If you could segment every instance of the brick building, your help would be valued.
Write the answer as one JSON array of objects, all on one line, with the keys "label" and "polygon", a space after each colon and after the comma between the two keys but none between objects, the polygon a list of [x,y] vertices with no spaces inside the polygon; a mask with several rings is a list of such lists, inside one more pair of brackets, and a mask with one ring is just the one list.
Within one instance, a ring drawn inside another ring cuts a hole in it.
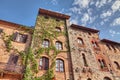
[{"label": "brick building", "polygon": [[1,20],[0,21],[0,54],[1,52],[0,57],[0,80],[21,80],[23,76],[24,68],[25,70],[25,65],[23,64],[22,55],[21,57],[20,53],[25,51],[27,50],[29,45],[30,45],[31,39],[31,29],[18,24],[13,23]]},{"label": "brick building", "polygon": [[34,28],[25,27],[25,26],[5,21],[1,20],[0,21],[0,50],[1,54],[0,59],[0,80],[120,80],[120,43],[105,39],[100,40],[99,35],[99,30],[97,30],[78,25],[74,24],[70,25],[69,20],[70,16],[63,14],[43,9],[39,9],[38,15],[37,16],[36,23]]}]

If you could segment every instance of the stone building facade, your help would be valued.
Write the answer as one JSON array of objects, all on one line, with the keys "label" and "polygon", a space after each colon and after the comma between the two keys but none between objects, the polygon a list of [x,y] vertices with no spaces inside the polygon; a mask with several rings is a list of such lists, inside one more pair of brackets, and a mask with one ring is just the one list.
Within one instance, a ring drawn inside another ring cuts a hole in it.
[{"label": "stone building facade", "polygon": [[99,35],[99,30],[92,29],[87,27],[80,26],[75,24],[70,25],[69,20],[70,16],[63,14],[43,9],[39,9],[39,10],[34,28],[25,27],[25,26],[5,21],[1,20],[0,21],[0,56],[0,80],[120,80],[120,43],[105,39],[100,40]]},{"label": "stone building facade", "polygon": [[[99,31],[94,29],[92,29],[85,27],[73,24],[68,28],[68,30],[69,36],[71,57],[72,65],[74,80],[120,80],[119,68],[120,68],[119,62],[120,62],[119,58],[120,56],[120,50],[119,52],[120,47],[120,43],[114,42],[115,41],[110,41],[105,39],[101,40],[99,38]],[[112,47],[110,51],[108,48]],[[107,43],[107,48],[106,49],[106,45]],[[109,44],[111,46],[109,47],[108,46]]]}]

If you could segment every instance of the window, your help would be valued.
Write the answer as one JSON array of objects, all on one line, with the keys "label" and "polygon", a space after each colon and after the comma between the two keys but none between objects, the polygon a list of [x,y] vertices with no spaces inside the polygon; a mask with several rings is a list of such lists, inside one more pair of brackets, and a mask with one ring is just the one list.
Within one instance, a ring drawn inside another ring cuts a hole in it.
[{"label": "window", "polygon": [[58,41],[56,41],[56,49],[58,50],[62,50],[62,43]]},{"label": "window", "polygon": [[114,50],[115,52],[116,50],[116,48],[112,45],[111,45]]},{"label": "window", "polygon": [[60,72],[64,72],[64,64],[63,60],[59,59],[57,59],[56,62],[56,71]]},{"label": "window", "polygon": [[97,47],[99,47],[97,42],[93,41],[92,42],[92,46],[96,48]]},{"label": "window", "polygon": [[19,57],[16,55],[12,55],[14,54],[10,55],[10,57],[8,63],[8,64],[12,65],[16,65]]},{"label": "window", "polygon": [[82,39],[80,38],[77,39],[78,43],[78,44],[83,45],[84,43]]},{"label": "window", "polygon": [[90,35],[92,35],[92,33],[90,32],[87,33]]},{"label": "window", "polygon": [[108,77],[104,77],[104,79],[102,80],[112,80]]},{"label": "window", "polygon": [[13,34],[13,40],[17,42],[19,42],[26,43],[28,35],[27,37],[27,35],[21,34],[17,32]]},{"label": "window", "polygon": [[49,17],[48,16],[44,16],[45,19],[49,19]]},{"label": "window", "polygon": [[86,79],[89,80],[91,80],[91,78]]},{"label": "window", "polygon": [[85,55],[83,54],[82,53],[83,63],[84,61],[84,66],[88,67],[86,66],[88,66]]},{"label": "window", "polygon": [[42,45],[42,47],[47,48],[49,47],[49,40],[45,39],[44,38]]},{"label": "window", "polygon": [[41,57],[43,58],[40,58],[40,61],[39,66],[41,70],[48,70],[49,68],[49,59],[45,57]]},{"label": "window", "polygon": [[59,32],[61,32],[61,28],[60,27],[56,27],[56,31]]},{"label": "window", "polygon": [[114,61],[114,65],[115,64],[117,69],[120,69],[120,66],[118,62]]},{"label": "window", "polygon": [[4,30],[0,28],[0,35],[3,31]]},{"label": "window", "polygon": [[57,19],[55,20],[59,22],[60,20],[61,19]]},{"label": "window", "polygon": [[106,46],[107,46],[110,51],[111,49],[110,45],[106,44]]},{"label": "window", "polygon": [[102,59],[103,60],[98,59],[98,61],[100,65],[101,69],[102,68],[106,67],[106,64],[104,60]]}]

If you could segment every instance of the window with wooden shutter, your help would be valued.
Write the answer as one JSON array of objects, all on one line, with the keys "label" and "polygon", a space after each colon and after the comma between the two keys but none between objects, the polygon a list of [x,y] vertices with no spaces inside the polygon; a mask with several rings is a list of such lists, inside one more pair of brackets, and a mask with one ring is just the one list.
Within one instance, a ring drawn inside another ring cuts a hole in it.
[{"label": "window with wooden shutter", "polygon": [[16,33],[13,34],[13,41],[24,43],[26,43],[28,35],[27,37],[27,35],[16,32]]}]

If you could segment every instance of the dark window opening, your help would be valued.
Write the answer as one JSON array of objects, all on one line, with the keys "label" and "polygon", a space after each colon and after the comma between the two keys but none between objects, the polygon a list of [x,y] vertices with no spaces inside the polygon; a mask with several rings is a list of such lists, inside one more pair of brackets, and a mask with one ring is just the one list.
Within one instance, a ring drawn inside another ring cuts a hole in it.
[{"label": "dark window opening", "polygon": [[45,57],[41,57],[43,58],[40,58],[40,62],[39,65],[41,70],[48,70],[49,68],[49,59]]},{"label": "dark window opening", "polygon": [[56,31],[59,32],[61,32],[61,28],[60,27],[56,27]]},{"label": "dark window opening", "polygon": [[111,49],[110,45],[106,44],[107,47],[110,51]]},{"label": "dark window opening", "polygon": [[86,66],[88,66],[86,58],[84,54],[82,54],[83,62],[84,62],[84,66],[88,67]]},{"label": "dark window opening", "polygon": [[118,62],[114,61],[114,65],[115,64],[117,69],[120,69],[120,66]]},{"label": "dark window opening", "polygon": [[4,30],[0,28],[0,35],[3,31]]}]

